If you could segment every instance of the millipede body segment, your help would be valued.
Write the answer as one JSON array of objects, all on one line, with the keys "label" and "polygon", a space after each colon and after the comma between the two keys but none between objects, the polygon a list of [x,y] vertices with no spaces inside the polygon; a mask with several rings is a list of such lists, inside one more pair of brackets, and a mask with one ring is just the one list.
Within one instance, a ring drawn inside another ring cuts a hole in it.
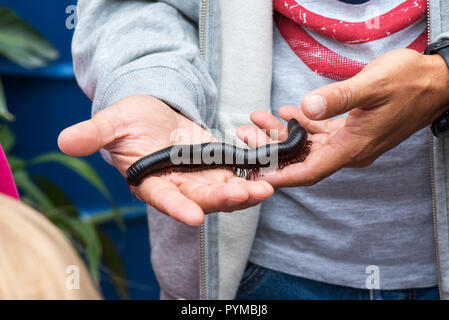
[{"label": "millipede body segment", "polygon": [[242,177],[247,177],[256,175],[260,168],[274,167],[282,168],[289,164],[304,161],[310,150],[311,141],[307,140],[308,136],[307,131],[300,125],[296,119],[290,119],[288,123],[288,137],[284,142],[269,144],[252,149],[243,149],[230,144],[215,142],[191,145],[177,145],[171,146],[141,158],[128,168],[125,175],[128,184],[134,186],[138,186],[144,178],[150,175],[160,175],[176,171],[194,171],[205,170],[215,168],[228,168],[234,171],[238,175]]}]

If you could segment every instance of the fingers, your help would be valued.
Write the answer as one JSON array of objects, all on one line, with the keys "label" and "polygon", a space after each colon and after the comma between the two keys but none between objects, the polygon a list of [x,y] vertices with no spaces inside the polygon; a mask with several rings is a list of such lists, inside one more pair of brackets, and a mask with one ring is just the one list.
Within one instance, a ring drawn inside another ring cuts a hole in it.
[{"label": "fingers", "polygon": [[201,225],[204,221],[204,213],[200,206],[180,192],[177,186],[169,181],[161,177],[151,177],[144,180],[142,184],[138,188],[134,188],[135,192],[141,201],[143,201],[153,206],[160,211],[170,216],[176,220],[195,226]]},{"label": "fingers", "polygon": [[362,73],[361,73],[347,80],[330,84],[313,91],[304,97],[301,104],[304,113],[309,119],[318,120],[326,119],[343,114],[357,107],[372,107],[377,106],[377,102],[382,98],[377,89],[376,91],[377,84],[375,80],[377,77],[370,72]]},{"label": "fingers", "polygon": [[233,182],[234,181],[243,185],[248,191],[249,196],[247,201],[238,209],[242,209],[259,204],[262,201],[270,197],[274,193],[274,189],[272,185],[265,181],[253,181],[245,180],[241,178],[237,177],[233,177],[229,182]]},{"label": "fingers", "polygon": [[246,125],[238,128],[236,133],[238,138],[245,142],[250,148],[256,148],[256,147],[271,143],[273,142],[266,134],[266,133],[259,128],[255,126],[251,125]]},{"label": "fingers", "polygon": [[295,106],[284,106],[279,109],[279,116],[286,120],[293,118],[297,119],[300,124],[311,134],[316,134],[323,133],[330,134],[341,127],[343,125],[345,120],[341,118],[337,119],[332,119],[322,120],[318,121],[312,120],[305,116],[302,108]]},{"label": "fingers", "polygon": [[278,119],[271,113],[266,111],[255,111],[251,113],[250,118],[252,122],[260,128],[266,130],[267,134],[271,137],[271,139],[276,141],[279,140],[283,141],[287,138],[288,134],[287,127]]},{"label": "fingers", "polygon": [[316,145],[312,145],[312,150],[311,152],[304,162],[290,165],[280,170],[263,173],[256,178],[259,180],[264,180],[277,187],[284,187],[307,186],[313,185],[325,178],[331,175],[342,167],[346,163],[345,150],[336,150],[329,145],[319,146],[317,149]]},{"label": "fingers", "polygon": [[179,189],[183,194],[197,203],[199,203],[205,212],[222,211],[216,209],[221,207],[228,208],[235,207],[248,200],[249,195],[246,189],[241,185],[234,183],[219,183],[211,185],[206,185],[202,183],[187,183],[179,186]]},{"label": "fingers", "polygon": [[[61,150],[65,153],[74,156],[84,156],[92,154],[116,140],[125,136],[129,133],[129,128],[133,126],[135,135],[140,136],[149,131],[145,126],[151,124],[152,127],[160,125],[160,130],[164,132],[171,129],[174,121],[173,113],[169,107],[158,99],[144,95],[131,95],[119,101],[95,114],[92,119],[76,124],[62,131],[59,136],[58,140],[58,144]],[[151,119],[155,123],[150,123]]]},{"label": "fingers", "polygon": [[204,221],[204,213],[220,212],[221,211],[229,212],[246,208],[256,205],[273,194],[274,190],[270,184],[264,181],[248,181],[230,174],[225,174],[225,170],[216,170],[182,174],[169,177],[152,177],[148,178],[137,188],[133,188],[139,199],[153,206],[164,213],[179,221],[192,225],[201,225]]},{"label": "fingers", "polygon": [[269,112],[265,111],[256,111],[251,114],[251,119],[256,126],[250,125],[241,126],[237,130],[237,136],[246,143],[249,147],[253,148],[270,143],[278,141],[282,141],[286,139],[288,135],[287,127],[278,119],[274,115]]},{"label": "fingers", "polygon": [[203,208],[204,212],[211,212],[224,211],[226,212],[238,210],[252,206],[253,206],[272,195],[274,191],[272,186],[266,182],[246,181],[237,177],[227,181],[208,185],[201,183],[186,183],[180,186],[179,189],[186,197],[199,204]]},{"label": "fingers", "polygon": [[86,156],[94,153],[108,144],[115,140],[116,136],[115,124],[116,120],[114,109],[112,107],[103,110],[96,114],[92,119],[79,123],[67,128],[61,132],[58,138],[58,145],[62,152],[72,156]]}]

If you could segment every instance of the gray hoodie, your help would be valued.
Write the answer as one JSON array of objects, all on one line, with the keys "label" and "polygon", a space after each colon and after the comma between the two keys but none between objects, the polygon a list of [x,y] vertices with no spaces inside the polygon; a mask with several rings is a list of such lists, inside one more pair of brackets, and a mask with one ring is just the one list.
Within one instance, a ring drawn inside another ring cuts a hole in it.
[{"label": "gray hoodie", "polygon": [[[76,77],[83,91],[93,100],[93,114],[130,94],[146,94],[154,96],[166,102],[189,118],[206,128],[217,128],[222,131],[235,130],[238,126],[249,123],[249,115],[254,109],[270,111],[270,101],[273,45],[272,0],[167,0],[163,1],[121,0],[78,0],[78,23],[73,42],[73,54]],[[161,297],[165,299],[232,299],[235,295],[248,258],[258,221],[259,207],[253,207],[241,212],[209,214],[201,227],[189,227],[148,208],[153,267],[161,287]],[[435,251],[440,296],[449,300],[449,224],[448,220],[449,192],[449,138],[431,138],[429,149],[432,160],[431,173],[434,221]],[[429,0],[430,42],[449,35],[449,0]],[[103,156],[108,160],[108,152],[102,151]]]}]

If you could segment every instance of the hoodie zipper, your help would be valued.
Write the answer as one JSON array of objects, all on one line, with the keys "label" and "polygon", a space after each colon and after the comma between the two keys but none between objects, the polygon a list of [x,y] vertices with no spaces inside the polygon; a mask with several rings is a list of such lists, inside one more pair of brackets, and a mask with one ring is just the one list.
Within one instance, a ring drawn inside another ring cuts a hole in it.
[{"label": "hoodie zipper", "polygon": [[[435,252],[436,264],[437,278],[438,288],[440,299],[442,299],[441,272],[440,265],[439,252],[438,235],[436,213],[435,185],[434,168],[433,143],[433,136],[431,131],[429,129],[429,137],[430,165],[431,190],[432,198],[433,227],[434,235]],[[430,22],[431,24],[430,13],[430,0],[427,0],[427,22],[428,40],[428,44],[432,43],[431,42],[431,29]]]},{"label": "hoodie zipper", "polygon": [[[206,300],[207,298],[206,278],[205,257],[205,232],[206,232],[204,223],[200,227],[200,284],[201,300]],[[206,52],[205,48],[206,26],[206,20],[208,5],[208,0],[202,0],[201,7],[200,30],[200,55],[205,59]]]},{"label": "hoodie zipper", "polygon": [[208,0],[202,0],[201,9],[200,28],[200,52],[201,56],[205,57],[205,43],[206,23],[206,19],[208,4]]},{"label": "hoodie zipper", "polygon": [[[440,299],[442,299],[441,280],[441,276],[439,255],[438,236],[436,214],[435,186],[434,173],[433,144],[433,137],[431,132],[429,130],[430,136],[429,142],[430,160],[430,171],[431,185],[432,203],[433,223],[435,250],[437,277],[438,287]],[[201,297],[202,300],[207,300],[207,295],[205,261],[205,226],[204,224],[200,226],[200,275]],[[200,30],[200,55],[204,58],[206,54],[205,48],[206,24],[206,20],[208,5],[208,0],[202,0],[201,7]],[[428,40],[429,45],[431,41],[430,14],[430,0],[427,0],[427,18]]]}]

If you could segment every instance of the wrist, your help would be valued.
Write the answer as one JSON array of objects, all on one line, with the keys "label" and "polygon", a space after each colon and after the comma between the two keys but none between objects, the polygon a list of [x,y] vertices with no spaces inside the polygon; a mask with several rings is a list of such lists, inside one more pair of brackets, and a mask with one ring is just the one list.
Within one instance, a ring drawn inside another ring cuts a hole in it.
[{"label": "wrist", "polygon": [[435,108],[435,119],[444,112],[449,110],[449,67],[444,59],[438,54],[433,54],[424,56],[427,61],[429,65],[429,74],[431,78],[430,81],[431,85],[430,86],[436,101]]},{"label": "wrist", "polygon": [[435,103],[431,105],[434,106],[432,113],[433,117],[431,128],[433,135],[437,137],[446,134],[449,128],[449,67],[447,61],[439,54],[432,54],[424,56],[429,63],[430,68],[429,73],[431,76],[431,89],[433,93]]}]

